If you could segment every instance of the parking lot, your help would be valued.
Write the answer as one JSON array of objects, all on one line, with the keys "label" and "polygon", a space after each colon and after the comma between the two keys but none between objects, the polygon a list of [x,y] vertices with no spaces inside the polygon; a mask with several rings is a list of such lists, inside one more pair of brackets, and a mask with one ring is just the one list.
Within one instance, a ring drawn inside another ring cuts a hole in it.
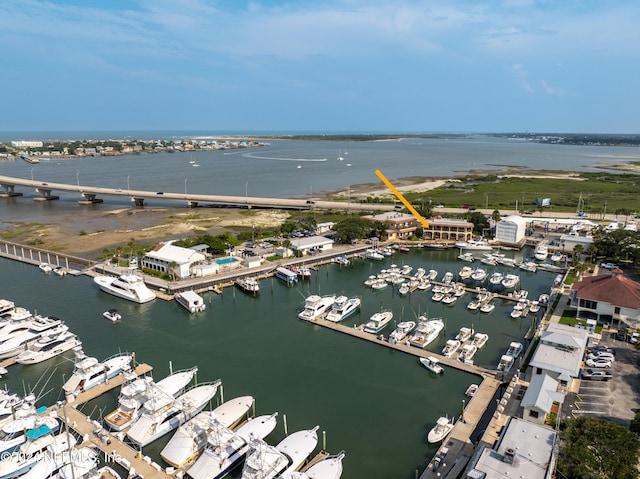
[{"label": "parking lot", "polygon": [[621,423],[628,424],[640,406],[640,370],[638,364],[640,353],[631,344],[617,340],[608,332],[603,335],[600,345],[612,348],[615,352],[615,359],[610,369],[613,376],[609,381],[584,379],[580,381],[579,393],[568,393],[563,408],[563,417],[587,415],[610,419]]}]

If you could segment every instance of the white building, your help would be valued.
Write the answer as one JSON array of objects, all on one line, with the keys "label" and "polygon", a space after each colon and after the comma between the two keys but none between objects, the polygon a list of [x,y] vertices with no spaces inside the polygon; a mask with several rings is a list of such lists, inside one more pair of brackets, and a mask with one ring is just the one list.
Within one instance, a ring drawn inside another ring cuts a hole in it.
[{"label": "white building", "polygon": [[293,239],[292,238],[290,248],[295,251],[300,251],[302,255],[308,254],[312,251],[326,251],[333,248],[334,241],[322,236],[311,236]]},{"label": "white building", "polygon": [[523,397],[520,404],[524,408],[523,418],[529,421],[544,425],[546,416],[552,411],[554,401],[560,405],[564,402],[564,394],[558,391],[559,382],[547,375],[543,374],[533,376]]},{"label": "white building", "polygon": [[142,267],[164,272],[169,275],[174,274],[178,278],[188,278],[191,274],[191,267],[197,263],[204,262],[206,258],[204,254],[198,252],[188,248],[183,248],[167,243],[160,243],[151,251],[142,258]]},{"label": "white building", "polygon": [[501,219],[501,220],[496,223],[496,227],[495,240],[507,244],[518,244],[525,239],[527,221],[522,217],[518,215],[511,215]]},{"label": "white building", "polygon": [[11,141],[11,143],[12,147],[17,148],[42,148],[43,146],[43,142],[41,141]]}]

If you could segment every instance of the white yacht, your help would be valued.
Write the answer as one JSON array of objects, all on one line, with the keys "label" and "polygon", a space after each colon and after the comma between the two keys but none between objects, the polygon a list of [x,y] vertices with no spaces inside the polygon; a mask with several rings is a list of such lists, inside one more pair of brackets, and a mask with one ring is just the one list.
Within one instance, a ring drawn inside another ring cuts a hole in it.
[{"label": "white yacht", "polygon": [[474,270],[469,266],[464,265],[460,270],[458,274],[459,275],[459,279],[462,280],[470,278],[470,277]]},{"label": "white yacht", "polygon": [[442,319],[438,318],[427,321],[426,317],[421,317],[416,328],[413,333],[409,338],[409,344],[416,347],[423,348],[435,340],[444,327],[444,323]]},{"label": "white yacht", "polygon": [[200,454],[207,444],[209,432],[218,426],[225,428],[231,428],[248,413],[254,402],[254,398],[250,396],[244,396],[227,401],[212,411],[203,411],[179,427],[175,433],[159,454],[170,465],[179,468],[191,461]]},{"label": "white yacht", "polygon": [[0,464],[0,478],[5,479],[10,479],[22,476],[32,469],[42,458],[45,462],[50,458],[52,461],[56,455],[76,445],[76,440],[73,435],[62,433],[55,436],[52,431],[46,428],[41,427],[27,431],[25,435],[26,439],[13,453],[7,455],[3,454]]},{"label": "white yacht", "polygon": [[345,296],[338,296],[325,318],[326,320],[334,322],[340,322],[353,314],[360,308],[361,302],[360,298],[355,297],[353,298],[348,298]]},{"label": "white yacht", "polygon": [[217,427],[209,433],[206,447],[200,456],[188,470],[187,474],[194,479],[219,479],[223,477],[234,468],[238,466],[249,450],[251,439],[262,440],[275,429],[277,422],[277,413],[269,415],[260,416],[250,420],[235,432],[227,428]]},{"label": "white yacht", "polygon": [[459,342],[463,343],[471,339],[474,334],[474,330],[473,328],[465,327],[461,327],[459,331],[455,337],[455,339],[461,341]]},{"label": "white yacht", "polygon": [[472,343],[463,345],[461,350],[458,356],[458,360],[466,364],[473,365],[473,358],[476,353],[478,348]]},{"label": "white yacht", "polygon": [[132,356],[128,353],[114,355],[100,363],[97,358],[87,356],[81,346],[74,349],[75,356],[73,372],[71,376],[63,386],[63,389],[67,395],[72,394],[78,394],[105,382],[117,375],[123,372],[131,369]]},{"label": "white yacht", "polygon": [[479,349],[483,347],[487,342],[489,338],[488,334],[484,333],[475,333],[473,341],[473,344]]},{"label": "white yacht", "polygon": [[519,357],[523,350],[523,346],[521,343],[517,342],[511,342],[509,347],[506,353],[506,355],[511,356],[515,359]]},{"label": "white yacht", "polygon": [[416,326],[416,321],[404,321],[397,324],[396,328],[390,333],[389,338],[389,343],[394,344],[400,343],[408,336],[410,332],[414,330]]},{"label": "white yacht", "polygon": [[105,416],[104,421],[111,430],[121,431],[127,428],[141,416],[143,405],[147,404],[146,412],[150,412],[161,408],[175,399],[193,379],[198,369],[196,366],[190,369],[178,371],[155,383],[151,377],[138,378],[134,372],[127,373],[126,383],[122,386],[118,400],[118,408]]},{"label": "white yacht", "polygon": [[471,279],[475,281],[480,281],[480,282],[485,280],[488,274],[486,270],[482,268],[476,268],[471,275]]},{"label": "white yacht", "polygon": [[32,343],[22,352],[16,358],[16,362],[20,364],[34,364],[42,362],[61,354],[82,344],[76,335],[67,330],[58,334],[46,335],[42,336]]},{"label": "white yacht", "polygon": [[390,311],[381,311],[372,315],[369,320],[365,323],[364,328],[364,332],[377,333],[384,329],[387,325],[393,318],[393,313]]},{"label": "white yacht", "polygon": [[218,380],[211,383],[205,383],[194,387],[159,409],[151,410],[147,408],[148,402],[143,405],[143,413],[127,432],[127,437],[139,447],[143,447],[156,440],[175,429],[200,412],[215,395],[222,381]]},{"label": "white yacht", "polygon": [[254,294],[254,295],[258,293],[260,289],[259,282],[255,278],[249,277],[241,277],[236,279],[235,284],[238,287],[243,291],[250,294]]},{"label": "white yacht", "polygon": [[459,242],[455,242],[455,247],[462,249],[460,250],[477,251],[491,251],[492,249],[491,245],[487,241],[483,239],[477,240],[471,240]]},{"label": "white yacht", "polygon": [[377,249],[367,249],[365,252],[365,258],[370,259],[376,261],[380,261],[384,259],[385,257],[384,255],[380,253]]},{"label": "white yacht", "polygon": [[[97,451],[91,447],[79,447],[75,446],[67,447],[63,444],[52,444],[42,455],[42,459],[37,462],[28,472],[20,477],[20,479],[121,479],[119,475],[112,469],[107,466],[98,469],[97,464],[99,459]],[[69,445],[77,443],[74,437],[70,436]]]},{"label": "white yacht", "polygon": [[433,356],[430,356],[426,358],[419,358],[420,363],[426,368],[436,374],[440,374],[444,371],[443,367],[439,365],[439,360]]},{"label": "white yacht", "polygon": [[317,434],[318,426],[312,429],[295,432],[285,438],[275,447],[270,446],[260,440],[251,441],[251,451],[248,455],[242,473],[241,479],[273,479],[281,477],[286,477],[291,473],[299,468],[316,447],[318,440]]},{"label": "white yacht", "polygon": [[318,295],[309,295],[305,301],[304,310],[298,314],[298,318],[303,320],[312,321],[324,315],[331,306],[335,303],[336,297],[335,295],[320,296]]},{"label": "white yacht", "polygon": [[428,442],[433,443],[440,442],[450,433],[454,426],[453,418],[450,419],[446,417],[440,417],[437,421],[435,426],[429,431],[428,436]]},{"label": "white yacht", "polygon": [[504,277],[503,273],[497,271],[492,273],[489,279],[490,284],[497,286],[501,285],[504,278]]},{"label": "white yacht", "polygon": [[22,404],[19,409],[15,409],[13,417],[3,425],[0,435],[0,454],[10,453],[14,451],[29,439],[34,439],[46,434],[52,434],[58,430],[60,426],[58,420],[52,417],[39,415],[47,408],[40,408],[36,410],[32,402],[29,401]]},{"label": "white yacht", "polygon": [[342,451],[334,456],[329,456],[319,461],[311,466],[303,472],[293,472],[287,479],[340,479],[343,471],[342,460],[346,453]]},{"label": "white yacht", "polygon": [[499,363],[497,368],[499,372],[500,371],[509,372],[514,363],[514,359],[513,356],[506,355],[502,355]]},{"label": "white yacht", "polygon": [[509,289],[514,288],[518,285],[520,281],[520,277],[517,275],[510,273],[505,275],[502,281],[502,286],[505,288]]},{"label": "white yacht", "polygon": [[205,310],[206,306],[202,297],[193,290],[189,290],[181,292],[175,294],[174,297],[178,303],[191,313],[201,312]]},{"label": "white yacht", "polygon": [[456,339],[450,339],[448,340],[447,340],[445,345],[442,351],[442,355],[446,357],[451,357],[457,352],[461,345],[460,341]]},{"label": "white yacht", "polygon": [[132,273],[124,273],[118,277],[101,275],[94,278],[94,282],[98,285],[101,290],[112,295],[138,303],[145,303],[151,301],[157,296],[146,286],[142,277]]},{"label": "white yacht", "polygon": [[25,348],[36,341],[44,335],[56,335],[69,330],[68,327],[62,323],[59,319],[41,318],[46,321],[40,322],[36,325],[23,329],[15,330],[0,341],[0,359],[3,359],[16,356],[26,349]]},{"label": "white yacht", "polygon": [[547,259],[549,253],[547,244],[541,243],[536,248],[534,254],[534,258],[539,261],[543,261]]}]

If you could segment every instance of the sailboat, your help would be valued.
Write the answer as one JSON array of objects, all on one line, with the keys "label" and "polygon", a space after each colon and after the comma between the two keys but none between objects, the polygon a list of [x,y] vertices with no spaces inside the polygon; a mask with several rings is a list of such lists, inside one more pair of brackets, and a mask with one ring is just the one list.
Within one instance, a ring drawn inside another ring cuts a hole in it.
[{"label": "sailboat", "polygon": [[340,150],[337,158],[338,161],[342,161],[344,160],[344,156],[343,158],[342,154]]}]

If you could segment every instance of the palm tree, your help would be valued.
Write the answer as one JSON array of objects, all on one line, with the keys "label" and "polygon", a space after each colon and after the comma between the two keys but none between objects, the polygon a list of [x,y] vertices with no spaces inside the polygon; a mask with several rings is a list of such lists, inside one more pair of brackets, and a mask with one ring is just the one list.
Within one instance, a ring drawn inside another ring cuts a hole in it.
[{"label": "palm tree", "polygon": [[178,265],[177,262],[173,261],[168,265],[168,272],[173,282],[174,281],[175,281],[176,274],[175,269]]},{"label": "palm tree", "polygon": [[573,251],[573,255],[575,259],[576,257],[579,262],[580,260],[580,256],[584,251],[584,246],[580,244],[578,244],[574,246]]}]

